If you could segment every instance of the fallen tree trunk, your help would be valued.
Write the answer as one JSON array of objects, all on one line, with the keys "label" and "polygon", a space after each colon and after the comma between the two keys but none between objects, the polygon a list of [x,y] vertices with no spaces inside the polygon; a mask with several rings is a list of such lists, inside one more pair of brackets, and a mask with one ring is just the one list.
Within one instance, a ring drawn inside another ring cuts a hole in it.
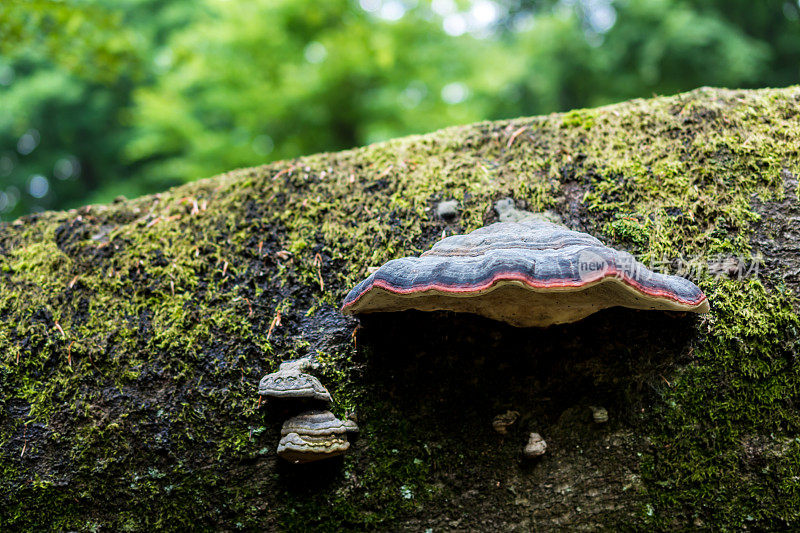
[{"label": "fallen tree trunk", "polygon": [[[659,528],[772,529],[797,525],[800,512],[800,366],[797,361],[798,214],[795,177],[800,167],[800,89],[754,91],[700,90],[674,97],[639,100],[594,110],[465,126],[333,154],[322,154],[234,172],[135,200],[27,217],[1,226],[0,255],[0,527],[89,530],[204,529],[536,529]],[[660,269],[690,277],[708,294],[712,311],[704,317],[612,309],[567,326],[520,329],[477,317],[442,313],[397,313],[351,320],[337,312],[343,295],[375,265],[424,250],[444,234],[464,233],[496,220],[492,203],[508,195],[523,209],[556,211],[571,229],[586,231]],[[275,457],[283,411],[276,403],[259,404],[257,381],[284,360],[314,354],[322,366],[319,375],[334,397],[334,413],[356,412],[362,432],[344,460],[293,467]],[[527,462],[520,451],[534,430],[547,440],[547,454]],[[510,409],[522,414],[504,437],[492,430],[492,418]],[[454,199],[460,204],[454,220],[436,217],[437,202]],[[590,406],[607,408],[608,423],[594,423]]]}]

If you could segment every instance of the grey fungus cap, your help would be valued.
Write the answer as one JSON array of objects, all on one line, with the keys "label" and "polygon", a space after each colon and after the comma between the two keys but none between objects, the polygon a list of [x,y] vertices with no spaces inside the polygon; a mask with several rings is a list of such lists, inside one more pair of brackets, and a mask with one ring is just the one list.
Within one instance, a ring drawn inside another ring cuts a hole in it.
[{"label": "grey fungus cap", "polygon": [[259,383],[258,393],[263,396],[277,398],[307,398],[330,402],[331,397],[328,391],[317,378],[302,371],[313,367],[309,359],[301,359],[281,364],[278,371],[264,376]]},{"label": "grey fungus cap", "polygon": [[524,456],[531,458],[542,456],[546,452],[547,446],[546,442],[539,433],[532,432],[526,445],[523,450]]},{"label": "grey fungus cap", "polygon": [[518,327],[544,326],[574,322],[602,309],[619,306],[637,309],[680,311],[707,313],[710,305],[703,291],[690,281],[681,277],[653,272],[625,252],[610,248],[594,237],[542,219],[526,218],[520,222],[498,222],[464,235],[455,235],[440,240],[419,257],[406,257],[389,261],[352,289],[345,298],[342,308],[344,314],[354,314],[410,310],[467,312],[502,321]]},{"label": "grey fungus cap", "polygon": [[284,436],[294,433],[305,436],[318,436],[342,434],[358,431],[358,426],[351,420],[341,420],[335,417],[335,415],[329,411],[309,411],[286,420],[282,427],[281,435]]}]

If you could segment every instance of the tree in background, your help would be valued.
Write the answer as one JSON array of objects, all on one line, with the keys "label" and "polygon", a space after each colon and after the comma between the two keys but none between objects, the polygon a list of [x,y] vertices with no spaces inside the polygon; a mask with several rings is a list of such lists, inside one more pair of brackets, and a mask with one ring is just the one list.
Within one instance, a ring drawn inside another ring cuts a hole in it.
[{"label": "tree in background", "polygon": [[190,2],[161,0],[106,0],[89,3],[72,0],[4,0],[0,5],[0,217],[9,219],[27,212],[83,204],[93,192],[104,190],[106,195],[134,191],[136,167],[124,164],[123,151],[134,131],[125,123],[124,111],[132,105],[133,88],[155,81],[152,58],[170,33],[187,22],[194,12]]},{"label": "tree in background", "polygon": [[696,0],[432,0],[334,0],[319,3],[308,0],[190,1],[143,0],[72,2],[6,0],[0,7],[0,160],[0,209],[6,219],[40,208],[54,208],[148,192],[222,171],[318,151],[335,150],[455,124],[592,106],[655,93],[668,94],[704,85],[743,87],[790,85],[800,79],[800,9],[796,1]]},{"label": "tree in background", "polygon": [[[475,82],[482,49],[496,44],[448,36],[434,17],[424,17],[419,9],[393,15],[397,20],[384,20],[354,6],[349,0],[336,0],[320,3],[313,0],[251,1],[245,3],[219,2],[193,25],[173,35],[169,52],[170,67],[154,85],[137,90],[132,119],[138,135],[126,150],[130,162],[149,161],[147,173],[177,181],[207,176],[228,169],[317,151],[342,149],[411,132],[425,131],[486,116],[482,101],[457,106],[468,98],[466,81]],[[494,52],[485,63],[493,69]]]}]

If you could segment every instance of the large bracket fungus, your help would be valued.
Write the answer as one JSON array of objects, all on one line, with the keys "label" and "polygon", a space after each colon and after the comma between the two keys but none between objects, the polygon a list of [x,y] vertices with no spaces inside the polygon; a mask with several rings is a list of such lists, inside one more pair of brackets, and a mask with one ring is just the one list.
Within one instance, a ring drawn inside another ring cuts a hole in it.
[{"label": "large bracket fungus", "polygon": [[349,314],[414,310],[431,311],[442,310],[473,313],[521,327],[546,326],[577,321],[599,310],[619,306],[637,309],[709,312],[707,297],[695,284],[683,278],[654,272],[635,260],[630,254],[610,248],[596,238],[540,218],[528,217],[519,222],[498,222],[464,235],[455,235],[441,240],[419,257],[407,257],[389,261],[351,290],[344,300],[342,313]]}]

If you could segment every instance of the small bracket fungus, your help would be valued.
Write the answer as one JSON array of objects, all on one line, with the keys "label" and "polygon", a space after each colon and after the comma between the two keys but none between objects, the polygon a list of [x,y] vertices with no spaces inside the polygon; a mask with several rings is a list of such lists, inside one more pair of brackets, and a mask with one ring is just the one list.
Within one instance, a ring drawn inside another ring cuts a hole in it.
[{"label": "small bracket fungus", "polygon": [[351,290],[343,302],[342,313],[349,314],[400,311],[412,309],[427,311],[442,310],[473,313],[521,327],[537,326],[541,327],[577,321],[599,310],[616,306],[638,309],[709,312],[707,297],[697,286],[684,278],[652,272],[629,254],[605,246],[596,238],[544,220],[532,218],[519,222],[499,222],[463,235],[455,235],[441,240],[419,257],[408,257],[389,261]]},{"label": "small bracket fungus", "polygon": [[281,438],[277,451],[278,455],[289,462],[296,464],[307,463],[338,456],[344,454],[348,449],[350,445],[346,438],[333,434],[317,436],[289,433]]},{"label": "small bracket fungus", "polygon": [[317,378],[302,371],[315,367],[315,363],[309,359],[301,359],[285,362],[281,364],[278,371],[264,376],[259,383],[258,393],[263,396],[279,398],[309,398],[329,402],[331,398],[330,394]]},{"label": "small bracket fungus", "polygon": [[523,452],[526,457],[533,458],[541,456],[546,452],[547,444],[540,434],[532,432],[526,445],[523,450]]},{"label": "small bracket fungus", "polygon": [[350,420],[341,420],[337,418],[329,411],[309,411],[286,420],[282,427],[281,435],[285,436],[291,433],[297,433],[306,436],[317,436],[337,434],[341,434],[358,431],[358,427],[354,421]]},{"label": "small bracket fungus", "polygon": [[282,437],[278,447],[278,455],[293,463],[306,463],[337,456],[343,454],[350,447],[345,434],[349,432],[358,431],[357,425],[351,420],[341,420],[337,418],[329,411],[309,411],[287,420],[283,425],[281,432]]},{"label": "small bracket fungus", "polygon": [[[354,419],[340,420],[327,410],[315,410],[305,412],[286,420],[283,425],[277,451],[279,456],[294,464],[312,462],[344,454],[350,446],[345,433],[358,431],[358,427]],[[318,379],[304,371],[318,368],[318,364],[309,357],[281,363],[277,372],[267,375],[259,382],[259,395],[278,398],[309,399],[331,402],[331,396]]]},{"label": "small bracket fungus", "polygon": [[592,415],[594,422],[600,424],[608,422],[608,414],[607,410],[603,407],[590,406],[590,410],[592,411]]},{"label": "small bracket fungus", "polygon": [[498,415],[493,419],[492,426],[496,432],[503,435],[507,434],[508,428],[515,423],[519,416],[519,412],[510,410],[505,413]]}]

